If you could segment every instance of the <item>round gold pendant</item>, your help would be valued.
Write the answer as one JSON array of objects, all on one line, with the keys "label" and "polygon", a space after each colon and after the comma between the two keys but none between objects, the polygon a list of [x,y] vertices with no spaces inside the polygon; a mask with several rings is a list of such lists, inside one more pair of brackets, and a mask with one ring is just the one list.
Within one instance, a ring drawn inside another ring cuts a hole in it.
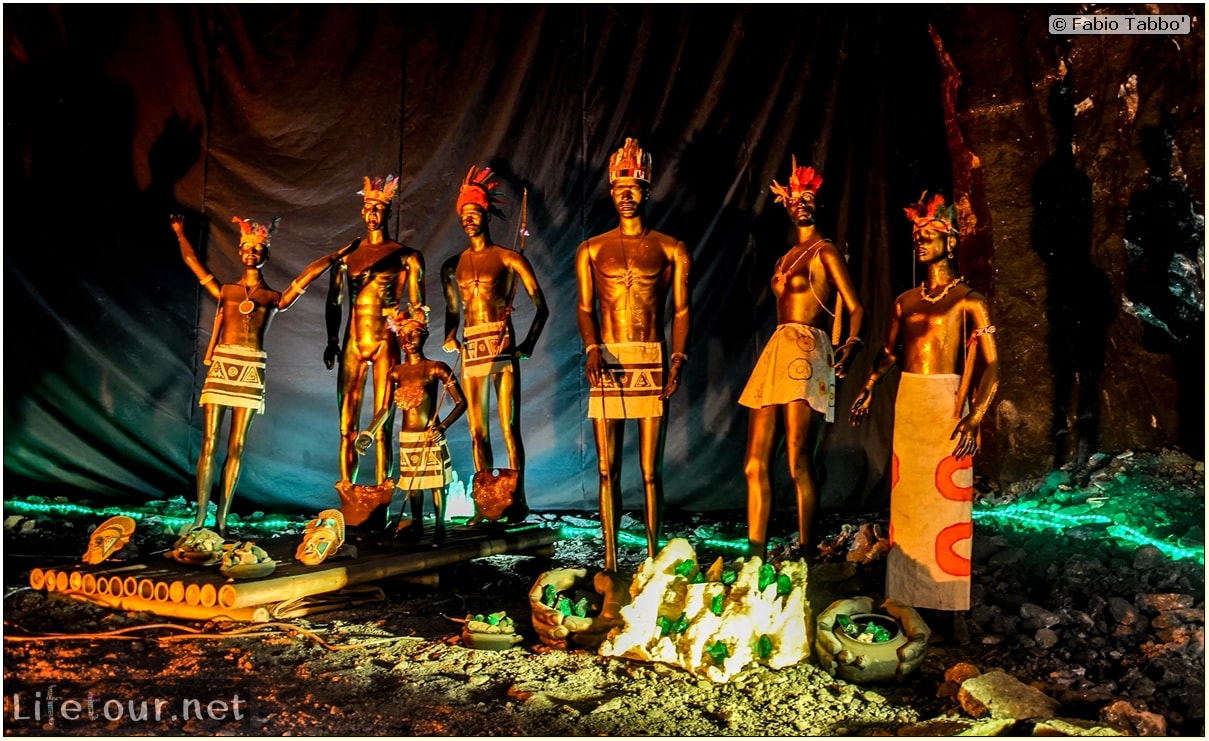
[{"label": "round gold pendant", "polygon": [[255,302],[254,302],[249,299],[247,299],[239,304],[238,309],[242,315],[246,315],[250,314],[255,310],[256,306]]}]

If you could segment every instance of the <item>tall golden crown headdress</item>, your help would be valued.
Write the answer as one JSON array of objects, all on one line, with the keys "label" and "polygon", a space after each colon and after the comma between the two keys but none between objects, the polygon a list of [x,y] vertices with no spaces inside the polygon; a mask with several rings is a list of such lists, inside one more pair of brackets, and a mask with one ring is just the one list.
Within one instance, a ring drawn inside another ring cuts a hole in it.
[{"label": "tall golden crown headdress", "polygon": [[239,224],[241,232],[241,242],[247,241],[264,244],[268,244],[275,232],[281,217],[274,217],[268,227],[252,219],[243,219],[234,215],[231,222]]},{"label": "tall golden crown headdress", "polygon": [[611,156],[609,162],[609,180],[610,184],[621,178],[632,178],[650,185],[652,173],[652,158],[650,153],[641,149],[637,140],[632,138],[626,138],[624,145]]},{"label": "tall golden crown headdress", "polygon": [[485,211],[490,212],[502,217],[503,213],[495,205],[504,203],[497,193],[500,184],[494,179],[493,171],[488,167],[479,168],[472,164],[460,187],[455,212],[460,214],[463,207],[469,203],[475,204]]},{"label": "tall golden crown headdress", "polygon": [[935,224],[941,227],[941,231],[956,235],[958,231],[957,212],[955,204],[946,206],[943,194],[937,192],[928,200],[926,190],[921,195],[918,203],[904,208],[907,217],[919,228]]},{"label": "tall golden crown headdress", "polygon": [[798,167],[795,156],[791,154],[791,174],[788,187],[780,185],[775,179],[770,187],[771,192],[776,196],[775,202],[788,206],[800,198],[802,194],[806,192],[817,193],[823,182],[822,177],[811,167]]},{"label": "tall golden crown headdress", "polygon": [[384,204],[391,203],[398,187],[399,178],[389,175],[384,179],[378,178],[371,179],[368,175],[364,179],[364,188],[357,193],[363,196],[365,201],[374,201]]}]

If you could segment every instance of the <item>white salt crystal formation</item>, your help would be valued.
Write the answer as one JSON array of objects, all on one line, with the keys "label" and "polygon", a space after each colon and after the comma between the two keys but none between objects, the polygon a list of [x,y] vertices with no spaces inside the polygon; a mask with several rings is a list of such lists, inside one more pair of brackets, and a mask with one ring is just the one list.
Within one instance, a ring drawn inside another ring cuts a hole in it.
[{"label": "white salt crystal formation", "polygon": [[724,565],[720,558],[704,572],[704,580],[695,583],[700,567],[689,541],[679,538],[671,540],[654,559],[648,558],[638,570],[631,585],[631,603],[621,608],[622,626],[612,631],[599,650],[601,655],[672,664],[716,683],[725,683],[752,664],[762,664],[777,669],[796,664],[811,654],[808,626],[811,618],[806,600],[807,566],[803,560],[783,563],[776,574],[782,584],[779,595],[777,578],[759,590],[763,559],[737,559],[730,568],[738,574],[729,586],[723,582]]}]

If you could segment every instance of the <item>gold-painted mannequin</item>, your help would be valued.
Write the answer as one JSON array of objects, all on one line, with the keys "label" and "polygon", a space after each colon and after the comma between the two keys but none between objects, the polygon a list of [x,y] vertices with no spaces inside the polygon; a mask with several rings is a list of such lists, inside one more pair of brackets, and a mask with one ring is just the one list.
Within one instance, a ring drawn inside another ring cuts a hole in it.
[{"label": "gold-painted mannequin", "polygon": [[234,217],[233,221],[240,224],[242,234],[238,253],[245,272],[239,282],[219,285],[213,274],[200,261],[184,232],[182,215],[171,215],[170,224],[177,237],[183,259],[201,283],[203,289],[219,302],[211,343],[203,362],[211,367],[200,400],[203,410],[203,436],[196,469],[196,492],[198,505],[193,530],[204,525],[216,471],[216,460],[221,423],[228,408],[233,413],[221,478],[221,497],[218,503],[216,530],[222,537],[227,537],[227,520],[241,469],[242,456],[255,412],[264,412],[264,337],[274,316],[290,307],[305,291],[308,286],[343,256],[344,250],[317,259],[305,268],[282,293],[265,285],[261,268],[269,259],[270,240],[277,223],[276,218],[269,227]]},{"label": "gold-painted mannequin", "polygon": [[[620,227],[582,242],[575,255],[578,290],[577,320],[586,355],[585,373],[595,397],[589,407],[598,456],[601,519],[605,546],[605,570],[616,572],[622,498],[620,489],[621,457],[626,418],[637,419],[640,463],[644,492],[646,533],[649,556],[657,554],[663,502],[662,473],[666,401],[679,388],[690,326],[690,252],[682,241],[643,226],[643,215],[650,188],[650,155],[639,149],[637,140],[630,139],[610,158],[610,194],[620,217]],[[674,307],[670,359],[665,383],[659,383],[664,370],[665,304],[670,289]],[[628,378],[655,382],[651,392],[644,394],[633,384],[623,389],[620,369],[626,369]]]},{"label": "gold-painted mannequin", "polygon": [[[445,436],[446,429],[466,412],[467,402],[451,368],[445,363],[428,359],[424,354],[423,346],[429,335],[425,312],[419,311],[417,316],[395,321],[404,360],[389,372],[390,398],[402,412],[400,444],[400,471],[398,487],[406,492],[410,505],[410,518],[406,518],[401,509],[394,537],[397,542],[418,542],[422,535],[424,489],[431,489],[436,517],[434,545],[442,545],[445,535],[445,490],[451,470]],[[360,433],[356,443],[357,453],[364,453],[373,444],[377,430],[391,413],[383,409],[375,418],[370,429]],[[443,419],[438,419],[443,396],[441,385],[455,407]]]},{"label": "gold-painted mannequin", "polygon": [[[520,359],[530,357],[549,315],[544,296],[530,264],[522,253],[493,244],[489,230],[497,184],[492,178],[490,168],[471,168],[461,187],[456,210],[471,245],[442,265],[441,278],[446,301],[444,350],[451,353],[464,350],[457,337],[460,321],[465,320],[467,338],[489,348],[483,353],[467,351],[461,371],[468,403],[468,418],[476,472],[491,469],[494,465],[488,416],[490,390],[494,387],[499,423],[510,466],[519,473],[512,504],[503,516],[511,523],[523,521],[528,514],[524,485],[525,456],[519,419],[521,394]],[[535,307],[535,314],[525,339],[517,346],[511,318],[512,303],[518,279]]]},{"label": "gold-painted mannequin", "polygon": [[[892,547],[887,559],[887,596],[921,609],[963,610],[969,607],[969,539],[972,535],[972,456],[979,451],[978,429],[995,395],[1001,371],[986,298],[969,287],[954,270],[953,255],[957,239],[956,210],[937,195],[905,210],[912,221],[916,259],[927,270],[924,284],[901,294],[895,302],[888,334],[865,385],[850,410],[850,423],[858,426],[868,414],[877,385],[900,360],[902,373],[896,403],[891,505]],[[984,367],[972,404],[967,402],[977,359]]]},{"label": "gold-painted mannequin", "polygon": [[[332,272],[327,302],[326,319],[328,343],[324,353],[324,363],[330,371],[339,358],[337,397],[340,419],[340,474],[343,481],[356,483],[359,461],[354,445],[359,433],[364,386],[367,372],[371,372],[374,416],[386,410],[389,416],[376,435],[376,485],[384,482],[392,474],[391,432],[393,413],[389,391],[388,373],[400,360],[399,346],[386,320],[397,311],[425,306],[424,259],[420,252],[390,239],[385,228],[399,179],[388,177],[384,180],[365,178],[362,214],[368,234],[349,245],[350,252],[342,258]],[[346,281],[350,306],[342,346],[339,341],[344,293]],[[375,527],[385,525],[385,518],[373,518],[370,524]]]},{"label": "gold-painted mannequin", "polygon": [[852,425],[859,425],[868,414],[877,385],[901,358],[901,371],[926,375],[962,373],[966,356],[963,347],[973,336],[985,367],[969,412],[960,418],[951,436],[957,440],[952,454],[959,459],[979,452],[978,429],[996,393],[1000,374],[999,362],[986,298],[964,283],[964,278],[957,276],[953,266],[953,251],[956,247],[956,229],[947,221],[922,217],[913,223],[913,238],[917,261],[928,270],[922,289],[911,289],[901,294],[896,300],[885,345],[879,351],[873,369],[850,411]]},{"label": "gold-painted mannequin", "polygon": [[[834,379],[843,377],[854,352],[859,348],[864,309],[849,277],[844,256],[815,228],[815,195],[823,180],[810,167],[799,168],[794,157],[788,189],[774,182],[772,188],[796,227],[796,243],[779,259],[771,283],[776,302],[778,327],[765,348],[739,402],[750,410],[745,469],[748,491],[749,556],[766,558],[768,525],[773,503],[771,467],[777,453],[778,426],[783,424],[789,471],[796,490],[799,541],[803,555],[809,556],[818,504],[818,487],[814,466],[824,422],[834,417]],[[832,311],[837,291],[850,315],[850,338],[833,352],[830,338],[834,315]]]}]

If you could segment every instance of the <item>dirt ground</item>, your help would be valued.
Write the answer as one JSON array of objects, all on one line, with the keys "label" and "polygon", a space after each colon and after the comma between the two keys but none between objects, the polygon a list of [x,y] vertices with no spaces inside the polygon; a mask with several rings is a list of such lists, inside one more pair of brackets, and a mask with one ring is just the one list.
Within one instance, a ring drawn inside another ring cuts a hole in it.
[{"label": "dirt ground", "polygon": [[[16,518],[5,511],[4,720],[5,735],[433,735],[466,736],[956,735],[979,727],[944,674],[964,661],[983,673],[999,669],[1055,699],[1071,733],[1110,728],[1127,735],[1204,735],[1204,566],[1196,561],[1175,560],[1152,548],[1116,544],[1101,533],[1023,529],[992,518],[980,520],[975,535],[975,580],[967,643],[938,635],[919,670],[900,683],[862,686],[831,677],[812,660],[781,670],[749,669],[728,684],[714,684],[677,668],[544,647],[531,629],[527,592],[541,572],[563,566],[600,567],[604,548],[597,537],[560,540],[552,557],[492,556],[441,568],[435,586],[383,581],[381,600],[272,624],[200,623],[113,611],[27,588],[29,569],[56,558],[69,564],[83,551],[88,526],[43,518]],[[996,509],[1025,505],[1057,512],[1080,506],[1145,517],[1152,536],[1203,548],[1204,502],[1203,464],[1167,450],[1161,454],[1105,458],[1007,492],[983,492]],[[813,561],[809,582],[815,614],[836,597],[880,596],[885,564],[858,536],[866,524],[884,533],[887,513],[858,514],[825,513],[820,525],[826,547]],[[461,646],[461,622],[467,615],[500,611],[514,617],[524,641],[505,651],[485,651]],[[668,536],[740,535],[743,513],[708,513],[672,518]],[[1042,732],[1034,722],[1019,718],[986,731],[1016,736]],[[541,513],[531,519],[582,525],[588,513]],[[646,550],[623,545],[623,570],[636,570]],[[1169,595],[1179,609],[1153,608],[1152,595]],[[785,512],[772,531],[792,532],[793,512]],[[701,546],[702,561],[714,554]]]}]

